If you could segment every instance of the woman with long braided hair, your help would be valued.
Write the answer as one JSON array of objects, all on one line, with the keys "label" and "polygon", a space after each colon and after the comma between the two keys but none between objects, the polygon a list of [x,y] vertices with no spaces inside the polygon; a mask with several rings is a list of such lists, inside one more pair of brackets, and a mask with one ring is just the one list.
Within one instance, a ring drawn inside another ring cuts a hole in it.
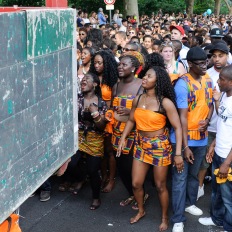
[{"label": "woman with long braided hair", "polygon": [[90,72],[94,73],[98,76],[100,80],[100,84],[102,92],[102,99],[108,103],[108,106],[110,106],[111,97],[112,91],[113,86],[117,83],[119,78],[117,69],[118,65],[115,59],[113,54],[110,50],[106,49],[97,52],[92,58],[91,64],[90,67]]},{"label": "woman with long braided hair", "polygon": [[164,67],[154,66],[148,70],[142,81],[142,86],[145,90],[145,93],[138,96],[134,99],[129,119],[121,136],[121,140],[118,146],[117,154],[119,157],[125,146],[125,139],[131,132],[136,124],[137,131],[135,136],[134,155],[132,173],[132,183],[134,196],[138,204],[139,211],[134,217],[129,220],[131,224],[138,222],[145,215],[144,202],[144,190],[143,186],[146,175],[151,165],[153,166],[153,173],[156,186],[158,193],[162,211],[162,219],[159,227],[159,231],[165,231],[168,227],[168,208],[169,200],[166,182],[168,171],[168,167],[172,161],[171,157],[172,149],[170,142],[169,142],[168,129],[169,122],[175,130],[177,140],[176,153],[173,164],[177,166],[178,171],[182,170],[183,160],[181,156],[181,151],[182,131],[180,121],[176,107],[175,97],[175,93],[168,74]]},{"label": "woman with long braided hair", "polygon": [[[94,55],[91,62],[90,71],[94,73],[99,76],[102,95],[102,98],[107,104],[109,108],[110,106],[113,86],[118,82],[118,78],[117,63],[113,54],[110,50],[106,49],[105,50],[101,50]],[[111,192],[115,185],[116,165],[115,159],[113,153],[111,142],[112,132],[107,131],[104,136],[104,157],[102,161],[102,192],[106,193]],[[109,175],[107,175],[107,167],[109,163]]]}]

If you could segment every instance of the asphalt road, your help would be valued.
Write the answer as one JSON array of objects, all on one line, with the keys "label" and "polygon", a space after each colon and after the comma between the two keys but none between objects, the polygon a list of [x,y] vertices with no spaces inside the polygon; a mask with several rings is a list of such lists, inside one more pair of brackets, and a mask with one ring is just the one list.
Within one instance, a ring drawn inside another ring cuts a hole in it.
[{"label": "asphalt road", "polygon": [[[23,232],[87,232],[91,231],[112,232],[152,232],[158,232],[161,218],[160,207],[157,195],[156,190],[152,185],[151,181],[146,181],[145,187],[150,196],[146,205],[146,216],[137,223],[130,226],[129,219],[137,213],[129,206],[125,207],[121,207],[118,202],[127,196],[126,192],[119,178],[117,178],[114,190],[110,193],[105,193],[101,195],[102,204],[100,208],[95,211],[88,210],[91,202],[91,190],[88,182],[79,193],[75,196],[68,192],[63,193],[58,191],[58,187],[60,180],[58,177],[52,177],[52,183],[53,187],[50,200],[46,202],[40,202],[38,194],[28,199],[20,208],[20,214],[22,217],[20,220],[20,225]],[[203,226],[198,223],[198,217],[186,213],[187,221],[185,224],[185,232],[219,232],[223,230],[216,227],[207,227]],[[209,216],[210,192],[210,184],[208,183],[205,188],[206,191],[205,196],[199,199],[197,206],[203,210],[204,214],[203,216]],[[167,231],[168,232],[172,231],[172,225],[170,225]],[[171,201],[170,203],[169,215],[171,215]]]}]

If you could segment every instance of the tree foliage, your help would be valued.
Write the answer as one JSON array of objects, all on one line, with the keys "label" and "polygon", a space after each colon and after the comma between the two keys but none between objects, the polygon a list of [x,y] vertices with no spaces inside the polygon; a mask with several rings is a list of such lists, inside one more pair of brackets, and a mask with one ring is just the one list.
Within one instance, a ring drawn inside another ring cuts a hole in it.
[{"label": "tree foliage", "polygon": [[157,0],[138,0],[139,10],[141,14],[150,14],[153,12],[157,13],[160,8],[166,13],[175,13],[182,12],[184,11],[186,7],[185,2],[184,0],[161,0],[163,1]]},{"label": "tree foliage", "polygon": [[22,6],[44,6],[45,4],[45,0],[1,0],[0,3],[3,6],[11,6],[15,5]]},{"label": "tree foliage", "polygon": [[[173,13],[184,12],[186,9],[186,4],[189,0],[161,0],[163,1],[157,0],[138,0],[139,10],[139,14],[146,14],[150,15],[153,12],[157,13],[160,8],[166,13]],[[68,0],[69,6],[81,7],[89,12],[93,11],[97,11],[100,6],[105,10],[105,5],[103,0]],[[45,6],[45,0],[0,0],[0,5],[5,6],[19,5],[20,6]],[[194,0],[194,7],[193,12],[197,14],[202,14],[208,9],[214,10],[214,0]],[[123,0],[116,0],[115,9],[119,9],[120,12],[124,12],[123,5]],[[225,4],[222,4],[221,13],[228,13],[228,10]],[[231,4],[232,0],[227,0]]]}]

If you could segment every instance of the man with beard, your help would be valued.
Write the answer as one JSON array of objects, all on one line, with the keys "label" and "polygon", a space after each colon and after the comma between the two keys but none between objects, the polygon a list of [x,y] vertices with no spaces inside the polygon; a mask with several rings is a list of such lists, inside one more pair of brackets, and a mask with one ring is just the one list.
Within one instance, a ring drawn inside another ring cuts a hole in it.
[{"label": "man with beard", "polygon": [[[212,55],[213,64],[215,64],[211,68],[207,70],[207,72],[211,79],[213,83],[213,88],[217,88],[216,89],[218,92],[219,90],[217,82],[219,78],[219,75],[223,67],[224,68],[228,63],[228,58],[229,50],[225,42],[223,41],[218,41],[213,44],[213,48],[209,51]],[[204,179],[207,172],[208,166],[209,168],[209,163],[207,163],[205,157],[202,162],[199,174],[199,184],[198,195],[197,199],[198,199],[204,195]],[[210,121],[210,124],[208,128],[208,147],[210,146],[213,141],[216,137],[217,127],[217,116],[215,108],[212,117]]]},{"label": "man with beard", "polygon": [[[196,207],[197,196],[199,183],[198,178],[198,174],[201,164],[206,152],[207,140],[207,128],[213,112],[212,95],[212,81],[206,73],[207,69],[207,56],[203,49],[199,47],[192,47],[187,54],[187,59],[189,67],[189,72],[185,74],[176,82],[175,87],[177,105],[181,121],[183,134],[182,155],[177,154],[173,154],[173,162],[175,166],[183,165],[183,169],[180,173],[174,165],[172,168],[172,201],[173,215],[171,219],[173,224],[174,224],[172,232],[184,232],[184,222],[186,221],[185,212],[187,212],[193,215],[198,216],[203,214],[202,210]],[[176,141],[174,134],[174,130],[172,130],[170,138],[173,145],[173,151],[175,151]]]}]

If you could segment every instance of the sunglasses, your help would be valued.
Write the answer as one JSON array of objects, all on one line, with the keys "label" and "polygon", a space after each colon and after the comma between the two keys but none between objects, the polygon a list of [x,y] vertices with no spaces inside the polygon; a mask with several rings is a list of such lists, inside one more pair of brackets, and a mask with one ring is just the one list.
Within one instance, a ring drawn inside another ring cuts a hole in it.
[{"label": "sunglasses", "polygon": [[134,31],[130,31],[129,34],[135,34],[135,32]]},{"label": "sunglasses", "polygon": [[171,42],[164,42],[160,45],[163,46],[173,46],[173,43]]},{"label": "sunglasses", "polygon": [[159,26],[154,26],[154,28],[159,28]]},{"label": "sunglasses", "polygon": [[79,33],[79,35],[85,35],[85,33]]},{"label": "sunglasses", "polygon": [[138,35],[144,35],[142,33],[138,33]]},{"label": "sunglasses", "polygon": [[122,48],[122,50],[123,52],[134,51],[134,49],[124,48]]},{"label": "sunglasses", "polygon": [[207,60],[203,62],[197,63],[193,61],[191,61],[192,63],[202,68],[203,68],[208,65],[209,61]]}]

